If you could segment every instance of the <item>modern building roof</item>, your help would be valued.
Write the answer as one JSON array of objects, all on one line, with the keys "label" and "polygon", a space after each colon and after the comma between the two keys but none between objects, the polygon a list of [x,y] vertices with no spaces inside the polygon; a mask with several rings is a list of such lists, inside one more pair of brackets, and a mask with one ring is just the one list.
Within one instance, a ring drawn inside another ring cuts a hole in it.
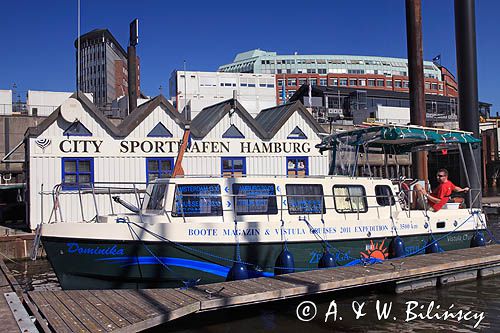
[{"label": "modern building roof", "polygon": [[[218,70],[225,72],[237,72],[241,71],[246,72],[250,71],[257,73],[276,73],[273,69],[278,67],[291,69],[293,73],[286,74],[294,74],[294,68],[316,68],[320,67],[325,68],[332,69],[331,73],[342,73],[341,70],[349,70],[364,69],[368,71],[380,71],[380,75],[386,72],[408,72],[408,60],[405,58],[374,56],[360,55],[328,55],[296,54],[283,55],[272,52],[256,49],[237,54],[232,63],[221,65]],[[440,79],[441,71],[439,67],[431,61],[424,61],[424,73],[434,73],[436,78]],[[402,75],[407,76],[407,74],[399,73],[398,75]],[[355,74],[363,74],[361,73],[352,73]]]},{"label": "modern building roof", "polygon": [[[123,49],[121,45],[111,33],[108,29],[94,29],[80,36],[80,42],[88,40],[94,40],[99,38],[104,37],[111,40],[113,43],[126,59],[127,57],[127,52]],[[78,44],[78,38],[77,38],[74,43],[75,47],[76,48]]]}]

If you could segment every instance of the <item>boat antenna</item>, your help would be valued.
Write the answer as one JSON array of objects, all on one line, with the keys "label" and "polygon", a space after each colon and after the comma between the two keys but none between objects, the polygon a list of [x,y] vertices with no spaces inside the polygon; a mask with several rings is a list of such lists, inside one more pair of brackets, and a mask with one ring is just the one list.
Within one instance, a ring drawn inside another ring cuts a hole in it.
[{"label": "boat antenna", "polygon": [[80,0],[77,0],[77,73],[76,86],[77,100],[79,96],[80,84],[79,86],[80,74],[80,37],[81,33],[80,22],[81,13],[80,4]]},{"label": "boat antenna", "polygon": [[184,116],[188,119],[187,116],[188,116],[187,103],[187,82],[186,65],[186,60],[183,61],[184,77],[184,114],[185,112]]}]

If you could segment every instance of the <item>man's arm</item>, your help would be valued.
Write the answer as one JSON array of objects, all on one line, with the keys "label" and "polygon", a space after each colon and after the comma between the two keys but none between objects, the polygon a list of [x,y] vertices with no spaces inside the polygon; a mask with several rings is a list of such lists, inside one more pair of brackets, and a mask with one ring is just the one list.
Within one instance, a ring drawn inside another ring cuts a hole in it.
[{"label": "man's arm", "polygon": [[424,195],[427,197],[428,201],[432,202],[433,203],[438,203],[442,200],[439,198],[437,198],[432,195],[428,194]]},{"label": "man's arm", "polygon": [[465,187],[463,188],[456,186],[455,186],[453,190],[453,192],[468,192],[470,190],[469,187]]}]

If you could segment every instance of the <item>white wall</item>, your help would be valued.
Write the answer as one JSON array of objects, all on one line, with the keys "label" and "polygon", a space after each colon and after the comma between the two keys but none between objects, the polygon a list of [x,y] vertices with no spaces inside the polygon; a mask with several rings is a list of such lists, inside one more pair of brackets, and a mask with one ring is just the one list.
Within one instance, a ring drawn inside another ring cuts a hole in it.
[{"label": "white wall", "polygon": [[[237,99],[254,118],[262,109],[276,106],[276,99],[275,74],[233,73],[211,72],[191,72],[177,71],[172,74],[176,76],[170,80],[171,84],[177,83],[177,96],[178,110],[182,111],[186,102],[191,102],[191,118],[193,118],[204,108],[218,103],[233,97],[233,91],[237,90]],[[184,79],[184,73],[187,77],[187,83]],[[175,101],[175,96],[170,97]],[[187,95],[184,93],[187,89]]]},{"label": "white wall", "polygon": [[[375,113],[376,121],[384,123],[389,123],[406,125],[406,124],[410,123],[410,109],[403,107],[394,107],[378,105],[374,109]],[[373,112],[372,110],[369,111]]]},{"label": "white wall", "polygon": [[12,90],[0,90],[0,115],[12,115]]},{"label": "white wall", "polygon": [[[112,101],[112,108],[114,109],[116,108],[120,110],[120,114],[127,114],[129,105],[127,104],[129,103],[128,96],[124,95],[125,96],[121,96],[116,99]],[[138,98],[137,101],[137,106],[139,106],[149,101],[151,99],[144,99]]]},{"label": "white wall", "polygon": [[[72,92],[64,92],[42,91],[38,91],[28,90],[27,102],[29,115],[34,115],[33,112],[35,111],[36,115],[41,116],[48,116],[66,100],[74,93]],[[85,96],[91,101],[93,101],[93,96],[89,93],[85,93]]]},{"label": "white wall", "polygon": [[[126,137],[114,138],[104,129],[85,111],[80,103],[74,99],[67,99],[61,107],[61,116],[38,137],[28,138],[29,168],[29,216],[32,230],[41,222],[47,222],[53,207],[53,200],[51,195],[40,196],[40,190],[51,191],[55,185],[62,183],[62,157],[93,157],[94,182],[146,182],[146,158],[151,157],[169,157],[176,158],[178,144],[183,134],[183,129],[160,105],[152,112]],[[326,175],[328,170],[328,154],[321,155],[314,146],[321,141],[306,119],[297,113],[291,117],[271,140],[262,141],[245,121],[236,113],[230,117],[228,113],[202,140],[193,139],[191,150],[184,155],[183,166],[186,175],[221,175],[221,158],[241,156],[246,158],[246,170],[248,175],[287,175],[286,156],[308,156],[309,175]],[[84,194],[82,207],[79,203],[77,191],[62,191],[59,200],[58,220],[70,221],[89,220],[96,215],[95,205],[91,194]],[[130,146],[133,141],[141,143],[147,141],[174,147],[172,151],[146,152],[136,149],[135,152],[123,152],[123,144]],[[75,137],[62,135],[76,118],[92,133],[92,136]],[[102,215],[111,213],[111,205],[108,194],[97,194],[98,213]],[[172,138],[147,137],[148,133],[160,122],[172,133]],[[231,125],[235,125],[245,137],[244,139],[226,139],[221,136]],[[296,125],[305,133],[308,139],[286,139]],[[272,144],[283,148],[270,152],[261,148],[266,144]],[[122,198],[134,204],[136,199],[133,194],[119,194]],[[214,151],[210,149],[203,151],[204,147],[220,146],[227,145],[227,150]],[[99,151],[95,151],[92,141],[100,142]],[[121,206],[113,204],[115,211],[125,212]],[[83,149],[82,142],[89,142],[87,150]],[[294,145],[299,145],[301,149],[290,149]],[[79,152],[69,151],[78,146]],[[253,148],[241,148],[246,145]],[[195,151],[194,146],[200,147]]]}]

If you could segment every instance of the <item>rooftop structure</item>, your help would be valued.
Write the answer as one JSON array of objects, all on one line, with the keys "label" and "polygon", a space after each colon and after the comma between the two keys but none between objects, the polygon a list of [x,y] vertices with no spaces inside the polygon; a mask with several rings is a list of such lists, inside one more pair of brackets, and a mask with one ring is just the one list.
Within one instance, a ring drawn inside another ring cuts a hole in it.
[{"label": "rooftop structure", "polygon": [[[283,89],[287,98],[293,95],[300,86],[306,83],[314,85],[371,89],[405,92],[409,92],[408,60],[403,58],[348,55],[300,55],[296,53],[292,55],[279,55],[275,52],[270,52],[257,49],[237,54],[233,62],[220,66],[218,70],[222,72],[230,72],[276,74],[278,102],[281,103],[283,99]],[[424,61],[425,93],[430,94],[448,96],[457,96],[457,85],[453,76],[446,68],[429,61]]]},{"label": "rooftop structure", "polygon": [[276,88],[275,75],[271,74],[233,73],[209,72],[185,71],[176,70],[172,72],[169,82],[170,99],[179,112],[183,112],[186,104],[190,104],[191,118],[193,118],[201,111],[205,108],[231,98],[236,90],[237,99],[248,112],[254,117],[263,109],[276,106]]}]

